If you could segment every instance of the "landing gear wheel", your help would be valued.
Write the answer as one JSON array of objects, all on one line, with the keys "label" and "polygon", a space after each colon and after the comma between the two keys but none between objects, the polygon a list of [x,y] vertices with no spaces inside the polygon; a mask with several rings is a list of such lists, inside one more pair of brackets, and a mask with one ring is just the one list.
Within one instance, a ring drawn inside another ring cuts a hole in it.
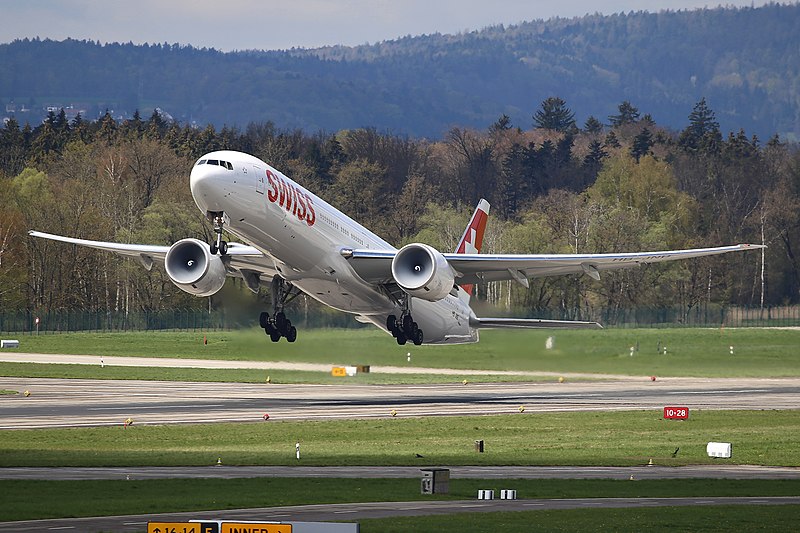
[{"label": "landing gear wheel", "polygon": [[285,315],[282,311],[275,314],[275,325],[278,331],[283,333],[286,329],[287,325],[286,327],[287,320]]},{"label": "landing gear wheel", "polygon": [[279,341],[281,337],[280,333],[276,331],[269,332],[270,340],[275,343]]},{"label": "landing gear wheel", "polygon": [[262,329],[267,329],[267,328],[269,324],[269,313],[265,312],[261,312],[259,316],[259,324]]},{"label": "landing gear wheel", "polygon": [[397,333],[396,338],[398,345],[405,345],[407,341],[407,338],[404,332],[401,331]]},{"label": "landing gear wheel", "polygon": [[297,332],[296,327],[292,326],[290,326],[288,331],[286,335],[286,338],[289,343],[294,343],[297,337]]},{"label": "landing gear wheel", "polygon": [[216,255],[218,250],[216,243],[212,243],[211,245],[210,243],[210,254],[212,255]]},{"label": "landing gear wheel", "polygon": [[228,250],[228,243],[224,240],[220,242],[219,247],[219,251],[220,255],[226,255]]},{"label": "landing gear wheel", "polygon": [[413,330],[412,329],[413,320],[410,314],[407,314],[403,317],[402,322],[402,329],[407,333]]},{"label": "landing gear wheel", "polygon": [[423,344],[423,331],[419,329],[416,329],[415,336],[414,334],[413,341],[414,345],[418,346]]},{"label": "landing gear wheel", "polygon": [[386,323],[386,327],[388,331],[393,333],[394,336],[394,331],[396,330],[397,324],[397,319],[395,315],[389,315],[387,318]]}]

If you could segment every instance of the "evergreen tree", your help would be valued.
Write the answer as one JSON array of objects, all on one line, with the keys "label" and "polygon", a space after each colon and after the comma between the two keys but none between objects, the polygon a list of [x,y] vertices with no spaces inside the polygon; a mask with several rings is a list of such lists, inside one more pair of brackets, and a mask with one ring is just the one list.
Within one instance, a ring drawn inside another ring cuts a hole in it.
[{"label": "evergreen tree", "polygon": [[614,131],[610,131],[606,136],[604,142],[604,146],[611,148],[618,148],[621,146],[619,141]]},{"label": "evergreen tree", "polygon": [[534,125],[538,128],[546,129],[561,132],[566,132],[575,128],[574,113],[566,106],[566,102],[562,99],[558,97],[550,97],[542,102],[541,109],[536,112],[533,117]]},{"label": "evergreen tree", "polygon": [[652,134],[648,128],[644,127],[634,139],[631,149],[631,154],[635,159],[637,163],[640,158],[650,153],[650,149],[654,143]]},{"label": "evergreen tree", "polygon": [[596,118],[592,114],[586,121],[584,125],[584,130],[587,134],[594,135],[599,135],[603,130],[603,124]]},{"label": "evergreen tree", "polygon": [[678,145],[685,150],[691,152],[697,151],[704,152],[716,152],[721,141],[721,135],[718,123],[715,118],[715,114],[708,106],[704,96],[694,107],[689,116],[689,126],[681,132],[678,141]]},{"label": "evergreen tree", "polygon": [[621,103],[618,107],[619,114],[609,116],[610,123],[612,127],[616,127],[636,123],[640,118],[639,110],[626,100]]}]

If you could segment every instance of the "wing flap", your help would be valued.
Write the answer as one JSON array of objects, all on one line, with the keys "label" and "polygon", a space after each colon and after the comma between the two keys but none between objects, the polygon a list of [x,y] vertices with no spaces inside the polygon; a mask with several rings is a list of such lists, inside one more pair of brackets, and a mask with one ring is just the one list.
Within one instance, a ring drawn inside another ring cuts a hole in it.
[{"label": "wing flap", "polygon": [[513,329],[603,329],[601,325],[597,322],[535,319],[501,318],[477,318],[474,327],[482,328]]}]

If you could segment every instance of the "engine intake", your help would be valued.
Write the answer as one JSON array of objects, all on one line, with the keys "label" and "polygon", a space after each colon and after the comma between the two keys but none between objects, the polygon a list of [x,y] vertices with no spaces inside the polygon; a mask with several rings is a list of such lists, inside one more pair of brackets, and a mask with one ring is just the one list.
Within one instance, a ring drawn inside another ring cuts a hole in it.
[{"label": "engine intake", "polygon": [[430,301],[437,301],[443,299],[450,293],[454,286],[455,274],[444,256],[435,249],[428,245],[417,243],[412,243],[401,248],[394,257],[391,267],[393,277],[397,284],[407,293],[413,296]]},{"label": "engine intake", "polygon": [[197,239],[182,239],[171,246],[165,257],[165,269],[171,281],[182,290],[199,297],[213,295],[221,289],[225,282],[227,272],[221,258],[210,253],[209,245]]}]

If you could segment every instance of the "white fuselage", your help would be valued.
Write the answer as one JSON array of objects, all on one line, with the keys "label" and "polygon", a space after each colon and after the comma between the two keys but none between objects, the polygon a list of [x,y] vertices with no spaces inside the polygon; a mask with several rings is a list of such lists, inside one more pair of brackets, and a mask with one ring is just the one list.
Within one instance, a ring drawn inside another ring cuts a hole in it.
[{"label": "white fuselage", "polygon": [[[400,308],[382,287],[367,283],[356,274],[341,253],[343,249],[396,250],[391,245],[258,158],[236,151],[219,151],[204,155],[201,159],[227,163],[194,165],[190,178],[191,190],[195,203],[202,212],[224,212],[225,230],[258,249],[271,259],[279,275],[311,297],[330,307],[360,316],[386,331],[386,317],[391,314],[399,315]],[[470,326],[470,316],[474,317],[468,304],[460,298],[450,295],[439,301],[431,302],[414,298],[411,304],[411,312],[424,333],[424,343],[454,343],[477,342],[477,330]]]}]

